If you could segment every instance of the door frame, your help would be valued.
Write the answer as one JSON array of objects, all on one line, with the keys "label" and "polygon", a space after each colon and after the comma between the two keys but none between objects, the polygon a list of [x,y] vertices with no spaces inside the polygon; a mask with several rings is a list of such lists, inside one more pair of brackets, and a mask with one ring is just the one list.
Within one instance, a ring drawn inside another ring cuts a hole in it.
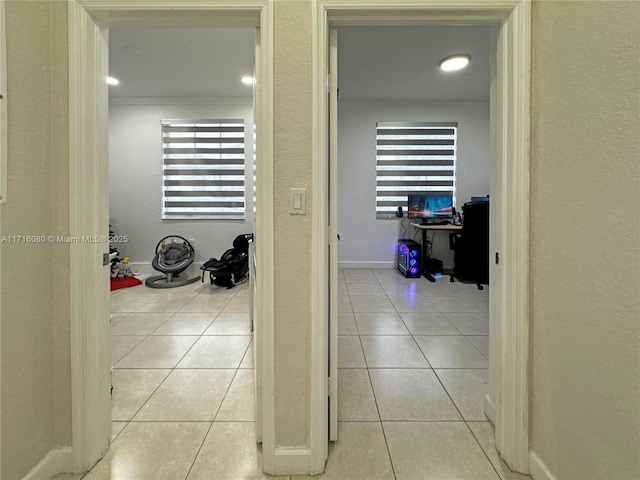
[{"label": "door frame", "polygon": [[[94,215],[108,202],[107,177],[108,86],[105,81],[108,71],[108,29],[117,26],[140,27],[260,27],[260,57],[256,82],[257,166],[257,201],[260,205],[256,219],[257,282],[260,286],[255,305],[261,321],[260,351],[262,355],[262,450],[265,469],[274,462],[275,445],[274,372],[274,287],[273,120],[273,2],[269,0],[142,0],[68,0],[69,98],[69,176],[70,180],[69,195],[70,236],[96,235],[102,229]],[[100,301],[101,289],[100,279],[106,274],[102,262],[102,252],[108,251],[108,241],[96,244],[76,244],[78,255],[71,254],[70,276],[71,328],[72,454],[73,472],[88,471],[108,450],[110,435],[110,400],[108,392],[111,362],[110,358],[109,311]]]},{"label": "door frame", "polygon": [[312,331],[314,336],[312,343],[312,452],[314,465],[323,464],[327,457],[327,404],[328,386],[326,369],[329,339],[327,333],[329,294],[327,284],[327,244],[330,233],[327,220],[328,130],[327,92],[328,72],[328,37],[330,28],[349,25],[434,25],[495,24],[495,61],[492,66],[492,151],[493,155],[491,195],[501,201],[491,203],[491,222],[492,252],[500,252],[500,265],[491,262],[490,317],[490,392],[485,403],[485,412],[495,425],[496,447],[511,470],[529,473],[529,216],[530,154],[529,150],[530,108],[531,0],[404,0],[394,3],[383,0],[317,0],[313,26],[313,77],[314,121],[312,268],[316,274],[312,278]]},{"label": "door frame", "polygon": [[329,275],[328,279],[329,289],[329,381],[329,440],[334,442],[338,440],[338,338],[338,300],[337,296],[338,282],[338,217],[338,197],[337,193],[338,177],[337,173],[338,157],[338,118],[337,114],[338,94],[338,35],[336,29],[330,29],[329,34],[329,79],[328,83],[329,97],[329,163],[328,186],[329,200],[328,204],[329,244]]}]

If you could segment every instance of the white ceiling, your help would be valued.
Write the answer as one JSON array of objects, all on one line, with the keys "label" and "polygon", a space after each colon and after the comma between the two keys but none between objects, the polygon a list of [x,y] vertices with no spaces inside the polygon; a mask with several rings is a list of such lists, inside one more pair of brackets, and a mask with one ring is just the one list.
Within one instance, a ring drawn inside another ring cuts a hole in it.
[{"label": "white ceiling", "polygon": [[[343,27],[339,28],[339,78],[340,100],[362,101],[369,100],[480,101],[489,101],[489,68],[490,26],[429,26],[377,27]],[[120,80],[120,85],[110,87],[110,96],[118,97],[251,97],[252,89],[239,82],[242,75],[252,75],[254,59],[254,31],[250,29],[227,29],[115,28],[110,31],[110,74]],[[442,73],[437,64],[442,58],[457,53],[469,54],[472,58],[470,65],[463,72]]]},{"label": "white ceiling", "polygon": [[253,74],[255,41],[254,29],[174,28],[115,28],[110,30],[110,74],[120,81],[119,85],[110,87],[110,96],[117,97],[235,97],[252,96],[252,88],[241,83],[241,76]]},{"label": "white ceiling", "polygon": [[[338,81],[340,92],[340,100],[413,100],[436,101],[489,101],[490,70],[489,69],[490,26],[429,26],[377,27],[346,27],[338,29]],[[463,71],[446,73],[439,70],[438,61],[453,54],[467,54],[471,56],[471,64]]]}]

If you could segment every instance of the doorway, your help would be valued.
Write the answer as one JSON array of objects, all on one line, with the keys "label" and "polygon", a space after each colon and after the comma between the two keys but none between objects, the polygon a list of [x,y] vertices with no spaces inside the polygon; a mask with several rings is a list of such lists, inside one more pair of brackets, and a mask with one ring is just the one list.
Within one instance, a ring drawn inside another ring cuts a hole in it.
[{"label": "doorway", "polygon": [[[428,187],[427,193],[456,195],[458,209],[472,197],[490,194],[490,26],[357,26],[336,28],[338,40],[338,230],[340,234],[338,301],[339,328],[338,391],[342,408],[337,414],[348,433],[363,427],[352,422],[376,422],[377,428],[368,435],[378,435],[397,473],[410,468],[400,453],[408,448],[392,423],[402,421],[405,429],[425,433],[435,426],[418,422],[445,422],[437,428],[459,438],[458,444],[468,446],[468,456],[477,458],[477,468],[491,474],[491,469],[474,437],[473,429],[488,429],[483,411],[488,379],[489,290],[478,290],[475,284],[451,283],[447,274],[432,284],[424,278],[405,278],[393,264],[398,239],[419,238],[419,231],[409,224],[418,221],[395,217],[398,206],[407,212],[407,191]],[[449,248],[449,231],[431,231],[433,246],[431,256],[442,260],[446,270],[453,270],[453,253]],[[438,69],[438,61],[454,53],[469,53],[473,62],[464,71],[446,75]],[[410,458],[411,467],[416,468],[424,458]],[[421,477],[427,473],[412,469],[410,477]],[[439,456],[456,463],[444,448]],[[411,136],[401,148],[396,146],[404,136]]]},{"label": "doorway", "polygon": [[[203,440],[200,457],[190,468],[194,476],[215,456],[212,447],[231,435],[238,439],[255,439],[254,368],[248,282],[230,289],[210,284],[208,274],[201,283],[199,265],[231,248],[235,237],[254,231],[253,79],[256,29],[216,28],[114,28],[109,30],[110,77],[109,128],[109,222],[119,259],[132,258],[128,264],[144,284],[111,291],[112,395],[111,411],[112,427],[111,450],[101,463],[110,463],[112,469],[122,471],[135,450],[130,443],[141,433],[160,440],[159,444],[147,443],[149,451],[160,450],[172,422],[197,422],[201,425],[185,425],[183,434],[200,436],[206,423],[214,421]],[[175,288],[149,288],[144,279],[153,274],[149,260],[160,240],[177,234],[195,249],[195,260],[180,276],[197,282]],[[124,476],[138,477],[140,472],[130,469]],[[258,456],[254,441],[253,456]]]},{"label": "doorway", "polygon": [[[258,79],[255,110],[257,157],[257,201],[262,207],[256,218],[256,232],[261,241],[257,243],[257,311],[273,296],[271,283],[259,280],[269,269],[261,267],[264,261],[268,266],[273,249],[271,229],[274,223],[268,219],[273,207],[267,194],[265,202],[261,202],[264,192],[272,191],[272,149],[268,113],[271,100],[271,73],[264,68],[271,60],[272,53],[268,39],[271,34],[271,19],[268,2],[244,4],[240,1],[231,9],[214,4],[192,11],[164,10],[166,3],[161,7],[131,2],[125,7],[115,8],[109,2],[95,3],[86,8],[75,2],[69,2],[71,112],[70,167],[71,175],[70,188],[71,232],[95,233],[106,240],[108,219],[106,182],[100,181],[107,177],[107,122],[108,100],[105,80],[108,74],[108,29],[115,27],[148,27],[259,28],[256,43],[256,71],[254,77]],[[105,242],[80,246],[72,262],[72,358],[73,467],[75,471],[86,471],[107,451],[110,435],[109,406],[110,363],[107,270],[102,253],[109,249]],[[260,317],[263,325],[268,326],[273,316],[268,312]],[[269,432],[261,437],[268,449]],[[177,10],[183,5],[176,1]]]},{"label": "doorway", "polygon": [[[494,160],[491,176],[495,181],[491,193],[493,201],[491,206],[492,230],[491,258],[501,259],[491,266],[492,285],[490,303],[492,311],[490,357],[490,394],[485,400],[485,411],[496,427],[496,446],[511,469],[522,472],[528,472],[528,435],[527,431],[528,399],[527,379],[528,339],[528,183],[528,118],[530,27],[530,3],[515,1],[498,6],[495,2],[481,2],[470,11],[461,5],[449,5],[447,9],[418,2],[403,10],[361,1],[357,7],[319,2],[316,47],[320,60],[315,84],[319,86],[329,77],[327,46],[330,28],[344,26],[385,25],[427,25],[494,24],[492,43],[497,46],[491,55],[491,119],[492,144],[491,155]],[[328,122],[328,94],[320,88],[315,88],[318,110],[317,122],[317,161],[321,163],[327,159],[327,131],[324,127]],[[325,238],[332,228],[324,226],[316,230],[317,239]],[[326,181],[328,169],[319,169],[318,188]],[[322,245],[318,244],[315,250],[318,256],[324,255]],[[320,205],[328,204],[329,200],[321,196]],[[317,389],[324,388],[317,382]]]}]

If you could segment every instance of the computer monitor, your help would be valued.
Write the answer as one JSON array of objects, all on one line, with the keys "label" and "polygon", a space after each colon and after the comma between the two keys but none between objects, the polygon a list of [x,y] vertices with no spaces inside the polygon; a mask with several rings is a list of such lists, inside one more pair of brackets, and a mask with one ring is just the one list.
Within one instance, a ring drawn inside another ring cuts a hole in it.
[{"label": "computer monitor", "polygon": [[422,194],[418,195],[408,195],[408,218],[421,219],[453,218],[453,196],[450,194]]}]

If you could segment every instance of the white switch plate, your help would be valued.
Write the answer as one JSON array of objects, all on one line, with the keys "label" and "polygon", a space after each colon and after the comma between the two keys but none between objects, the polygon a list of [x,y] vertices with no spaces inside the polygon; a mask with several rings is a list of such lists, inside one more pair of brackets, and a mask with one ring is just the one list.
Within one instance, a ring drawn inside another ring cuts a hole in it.
[{"label": "white switch plate", "polygon": [[290,209],[289,211],[291,215],[306,215],[306,188],[290,188]]}]

